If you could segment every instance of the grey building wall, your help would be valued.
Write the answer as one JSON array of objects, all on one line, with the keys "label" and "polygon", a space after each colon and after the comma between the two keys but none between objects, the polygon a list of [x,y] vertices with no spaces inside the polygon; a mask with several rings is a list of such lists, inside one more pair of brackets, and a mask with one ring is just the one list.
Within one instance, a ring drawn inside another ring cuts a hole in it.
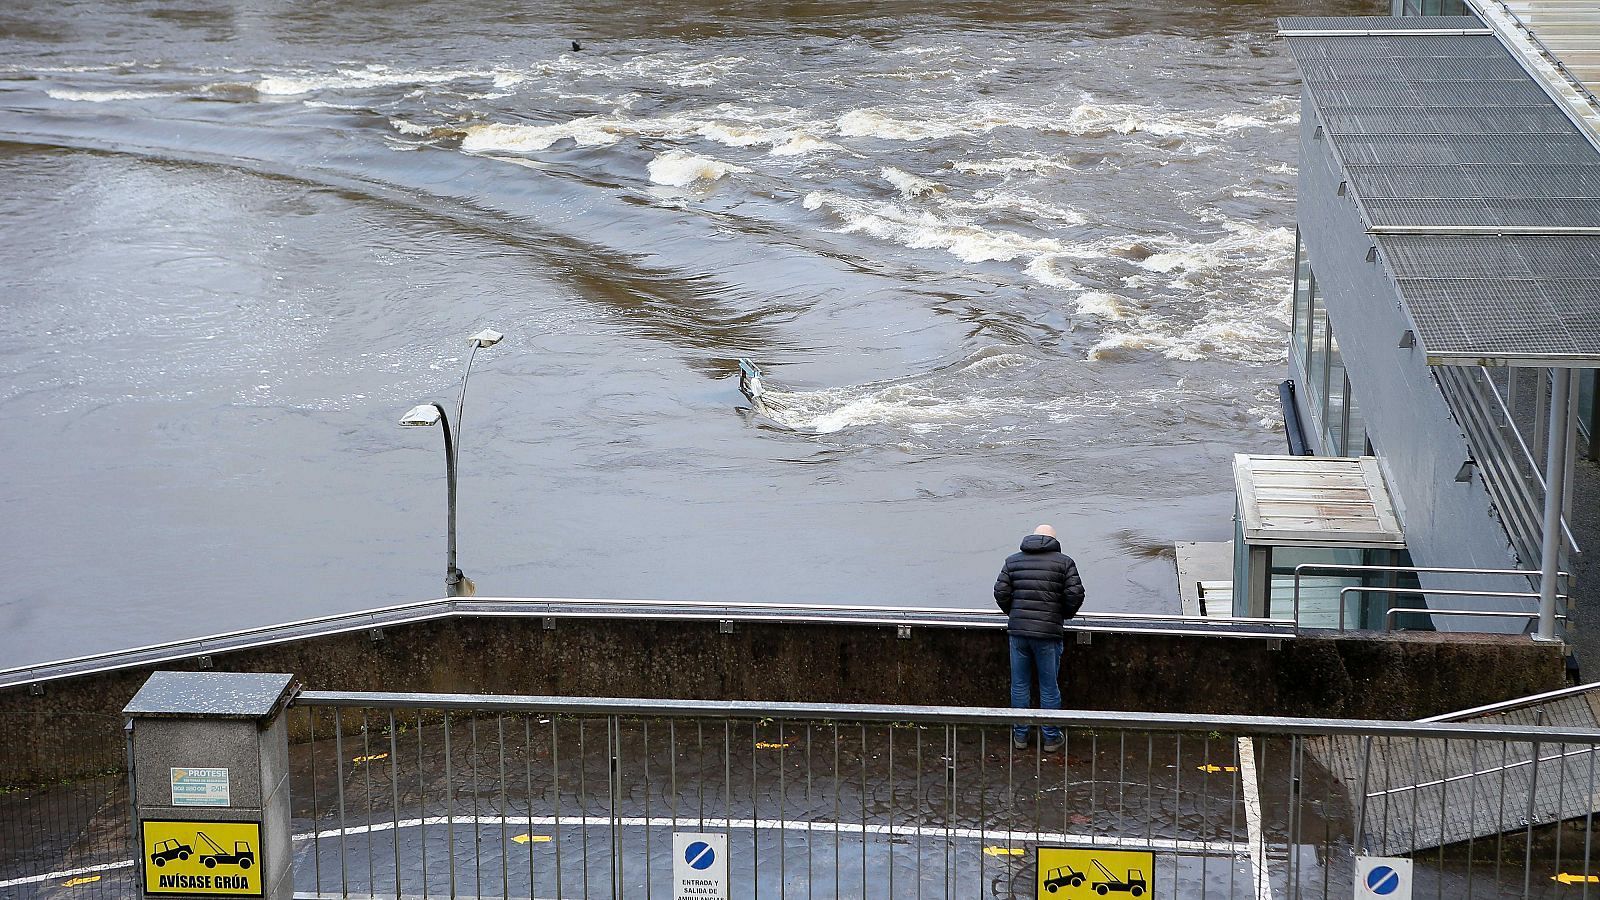
[{"label": "grey building wall", "polygon": [[[1400,349],[1401,335],[1412,327],[1382,256],[1367,263],[1370,240],[1352,193],[1337,194],[1342,177],[1327,139],[1315,137],[1316,113],[1303,90],[1297,206],[1300,233],[1324,299],[1358,405],[1365,417],[1368,433],[1399,514],[1416,566],[1514,568],[1517,564],[1506,533],[1477,474],[1468,482],[1455,482],[1457,470],[1473,454],[1419,348]],[[1453,630],[1522,631],[1525,624],[1518,620],[1460,618],[1440,623]],[[1436,608],[1517,609],[1509,598],[1440,598],[1430,603]],[[1423,587],[1484,589],[1484,576],[1422,576]],[[1492,583],[1495,590],[1528,591],[1527,580],[1512,576]],[[1296,391],[1302,417],[1312,421],[1305,390]],[[1306,377],[1299,361],[1291,361],[1291,376],[1301,385]]]}]

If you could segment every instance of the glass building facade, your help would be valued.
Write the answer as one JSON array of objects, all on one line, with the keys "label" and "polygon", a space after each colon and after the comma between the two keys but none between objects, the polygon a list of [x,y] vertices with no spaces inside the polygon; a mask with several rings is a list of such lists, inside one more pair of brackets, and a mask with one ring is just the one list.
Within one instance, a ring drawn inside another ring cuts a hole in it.
[{"label": "glass building facade", "polygon": [[1291,351],[1295,356],[1295,367],[1303,376],[1301,385],[1304,405],[1309,414],[1307,438],[1317,444],[1321,456],[1359,456],[1372,454],[1362,416],[1352,390],[1310,259],[1297,234]]}]

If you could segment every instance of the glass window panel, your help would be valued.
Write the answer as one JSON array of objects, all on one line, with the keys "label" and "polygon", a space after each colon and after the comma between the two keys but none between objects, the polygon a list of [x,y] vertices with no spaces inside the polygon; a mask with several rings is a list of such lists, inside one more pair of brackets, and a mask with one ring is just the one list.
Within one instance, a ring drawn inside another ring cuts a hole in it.
[{"label": "glass window panel", "polygon": [[[1297,565],[1310,563],[1328,565],[1363,565],[1363,550],[1359,548],[1329,548],[1276,546],[1271,548],[1269,592],[1267,607],[1270,617],[1292,619],[1294,612],[1294,571]],[[1363,585],[1360,575],[1346,576],[1330,572],[1317,572],[1302,575],[1300,582],[1300,622],[1303,627],[1320,628],[1338,628],[1341,588]],[[1347,613],[1346,627],[1354,626]]]},{"label": "glass window panel", "polygon": [[1595,395],[1597,370],[1591,369],[1583,369],[1576,373],[1576,383],[1579,396],[1578,409],[1579,419],[1584,431],[1589,435],[1592,440],[1595,435]]},{"label": "glass window panel", "polygon": [[1319,412],[1326,394],[1327,318],[1319,289],[1313,277],[1311,285],[1310,344],[1306,366],[1307,408]]},{"label": "glass window panel", "polygon": [[1293,351],[1297,354],[1296,359],[1303,363],[1306,359],[1310,340],[1312,291],[1313,279],[1310,263],[1303,244],[1299,243],[1297,236],[1293,313]]},{"label": "glass window panel", "polygon": [[1347,420],[1344,455],[1349,456],[1359,456],[1365,454],[1366,434],[1365,424],[1356,399],[1351,391],[1347,376],[1346,381],[1345,401]]},{"label": "glass window panel", "polygon": [[1336,336],[1331,334],[1331,324],[1327,356],[1328,375],[1326,382],[1328,386],[1327,399],[1324,410],[1324,434],[1327,439],[1324,446],[1324,452],[1331,455],[1343,455],[1345,392],[1346,378]]}]

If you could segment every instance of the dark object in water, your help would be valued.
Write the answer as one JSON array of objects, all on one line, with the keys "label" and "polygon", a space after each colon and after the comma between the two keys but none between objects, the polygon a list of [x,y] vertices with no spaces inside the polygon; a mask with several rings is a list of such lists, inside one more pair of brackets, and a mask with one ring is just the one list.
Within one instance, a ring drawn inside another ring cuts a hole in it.
[{"label": "dark object in water", "polygon": [[761,372],[755,364],[746,358],[738,358],[738,365],[740,372],[739,389],[751,403],[753,408],[760,412],[766,412],[766,406],[762,398],[765,392]]},{"label": "dark object in water", "polygon": [[575,40],[571,40],[571,50],[577,52],[575,51],[580,51],[583,49],[579,41]]}]

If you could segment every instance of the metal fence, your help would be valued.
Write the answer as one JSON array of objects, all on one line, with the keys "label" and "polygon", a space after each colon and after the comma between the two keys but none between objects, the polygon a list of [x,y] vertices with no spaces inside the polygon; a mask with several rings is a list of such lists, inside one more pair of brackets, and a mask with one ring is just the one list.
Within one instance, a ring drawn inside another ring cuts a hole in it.
[{"label": "metal fence", "polygon": [[[62,891],[75,898],[125,897],[132,894],[129,802],[123,717],[116,715],[63,712],[43,717],[20,717],[33,741],[47,748],[48,765],[37,762],[41,754],[27,753],[25,762],[15,759],[21,749],[10,742],[0,742],[0,898],[45,896]],[[6,726],[4,733],[17,734],[25,729]]]},{"label": "metal fence", "polygon": [[[1413,858],[1416,897],[1587,896],[1592,846],[1595,728],[1064,712],[1026,715],[1022,721],[1063,728],[1064,750],[1013,746],[1011,710],[308,692],[291,709],[297,891],[303,896],[671,897],[674,832],[727,835],[732,897],[1005,898],[1036,896],[1035,847],[1060,845],[1154,850],[1153,897],[1351,897],[1357,851]],[[1523,811],[1493,818],[1482,807]]]}]

